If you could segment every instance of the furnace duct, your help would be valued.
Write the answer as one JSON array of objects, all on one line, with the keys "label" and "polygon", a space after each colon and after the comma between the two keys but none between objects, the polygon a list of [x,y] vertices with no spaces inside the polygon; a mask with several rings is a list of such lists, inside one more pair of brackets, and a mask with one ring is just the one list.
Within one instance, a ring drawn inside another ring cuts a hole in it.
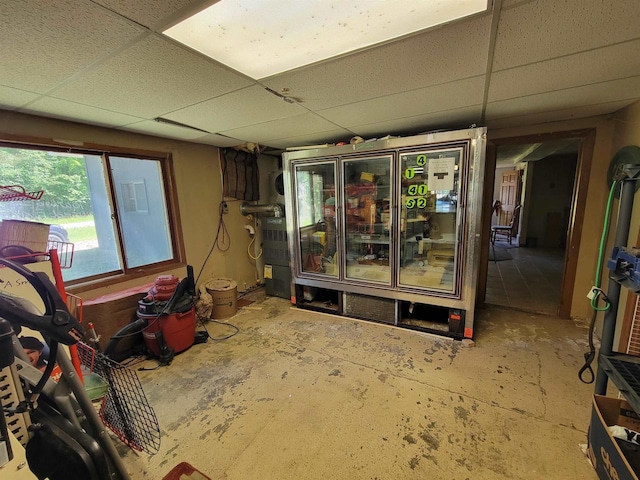
[{"label": "furnace duct", "polygon": [[283,209],[281,205],[277,204],[256,205],[252,205],[247,202],[243,202],[240,207],[241,213],[245,216],[252,214],[279,217],[283,217]]}]

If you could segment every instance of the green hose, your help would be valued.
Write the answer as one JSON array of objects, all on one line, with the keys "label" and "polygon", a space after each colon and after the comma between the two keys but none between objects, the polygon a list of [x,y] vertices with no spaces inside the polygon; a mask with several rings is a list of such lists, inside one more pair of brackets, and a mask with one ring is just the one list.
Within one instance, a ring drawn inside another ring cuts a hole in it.
[{"label": "green hose", "polygon": [[618,181],[614,180],[610,188],[606,209],[603,229],[599,249],[596,274],[594,286],[596,287],[592,291],[594,294],[591,299],[590,304],[595,311],[605,311],[610,308],[610,304],[607,300],[605,308],[598,308],[597,305],[598,298],[602,293],[600,286],[602,267],[604,255],[609,228],[610,215],[612,207],[614,194]]},{"label": "green hose", "polygon": [[[593,310],[592,317],[590,323],[588,337],[589,351],[584,354],[585,363],[580,369],[578,373],[579,379],[584,383],[589,384],[595,382],[595,374],[590,364],[595,360],[596,350],[593,339],[597,314],[600,311],[604,311],[609,310],[611,303],[600,287],[600,282],[605,249],[609,228],[609,223],[614,194],[618,181],[614,180],[610,189],[606,208],[604,224],[599,249],[595,282],[591,292],[590,306]],[[605,303],[605,308],[597,308],[597,302],[601,295]],[[589,377],[585,378],[585,373],[589,373]]]}]

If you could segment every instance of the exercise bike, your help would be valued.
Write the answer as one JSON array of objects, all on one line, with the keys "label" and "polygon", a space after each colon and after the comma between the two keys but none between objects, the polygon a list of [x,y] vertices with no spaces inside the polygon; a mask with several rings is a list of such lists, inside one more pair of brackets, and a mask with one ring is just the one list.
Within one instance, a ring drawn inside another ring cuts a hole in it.
[{"label": "exercise bike", "polygon": [[[84,339],[84,328],[70,312],[56,288],[45,273],[31,271],[14,261],[0,257],[0,264],[18,273],[34,288],[44,305],[44,313],[40,313],[30,301],[0,291],[0,368],[10,367],[19,374],[24,393],[24,400],[10,407],[3,407],[0,399],[0,435],[8,439],[6,415],[25,414],[30,417],[29,437],[24,451],[30,469],[38,479],[63,480],[130,480],[129,475],[105,427],[93,405],[67,352],[58,345],[74,345]],[[41,333],[50,349],[49,361],[43,373],[32,366],[17,337],[23,326]],[[56,383],[49,377],[55,367],[62,373]],[[11,454],[9,442],[9,459]]]}]

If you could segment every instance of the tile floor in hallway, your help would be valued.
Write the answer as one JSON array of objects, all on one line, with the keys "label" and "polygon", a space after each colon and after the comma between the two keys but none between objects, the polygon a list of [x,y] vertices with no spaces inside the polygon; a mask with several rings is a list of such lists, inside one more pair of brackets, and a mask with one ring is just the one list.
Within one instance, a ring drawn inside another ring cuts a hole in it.
[{"label": "tile floor in hallway", "polygon": [[556,315],[558,311],[564,259],[564,250],[556,249],[516,247],[517,240],[513,240],[513,246],[506,242],[497,241],[495,245],[495,262],[491,251],[488,268],[486,300],[488,304],[505,306],[533,312]]},{"label": "tile floor in hallway", "polygon": [[[162,435],[160,451],[153,456],[123,450],[125,463],[133,479],[162,479],[175,465],[186,461],[215,480],[286,480],[374,480],[419,479],[494,480],[498,479],[545,480],[597,479],[581,448],[586,440],[593,386],[581,384],[576,376],[586,347],[586,328],[569,320],[487,305],[477,313],[476,347],[466,347],[459,341],[364,321],[293,308],[287,300],[264,296],[225,321],[236,325],[241,331],[227,340],[196,345],[176,356],[170,366],[138,373],[159,420]],[[206,322],[211,335],[219,338],[232,332],[227,326]]]}]

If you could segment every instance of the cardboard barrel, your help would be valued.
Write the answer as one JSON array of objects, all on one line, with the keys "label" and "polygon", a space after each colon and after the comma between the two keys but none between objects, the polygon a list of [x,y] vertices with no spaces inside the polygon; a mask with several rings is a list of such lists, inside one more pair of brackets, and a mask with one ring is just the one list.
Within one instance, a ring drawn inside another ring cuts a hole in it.
[{"label": "cardboard barrel", "polygon": [[233,316],[237,311],[237,283],[233,280],[224,278],[209,280],[205,285],[206,290],[212,298],[213,304],[211,315],[211,319],[220,319]]},{"label": "cardboard barrel", "polygon": [[3,256],[8,257],[17,257],[22,256],[29,252],[37,253],[46,252],[47,248],[50,225],[42,223],[17,220],[3,220],[0,224],[0,246]]}]

